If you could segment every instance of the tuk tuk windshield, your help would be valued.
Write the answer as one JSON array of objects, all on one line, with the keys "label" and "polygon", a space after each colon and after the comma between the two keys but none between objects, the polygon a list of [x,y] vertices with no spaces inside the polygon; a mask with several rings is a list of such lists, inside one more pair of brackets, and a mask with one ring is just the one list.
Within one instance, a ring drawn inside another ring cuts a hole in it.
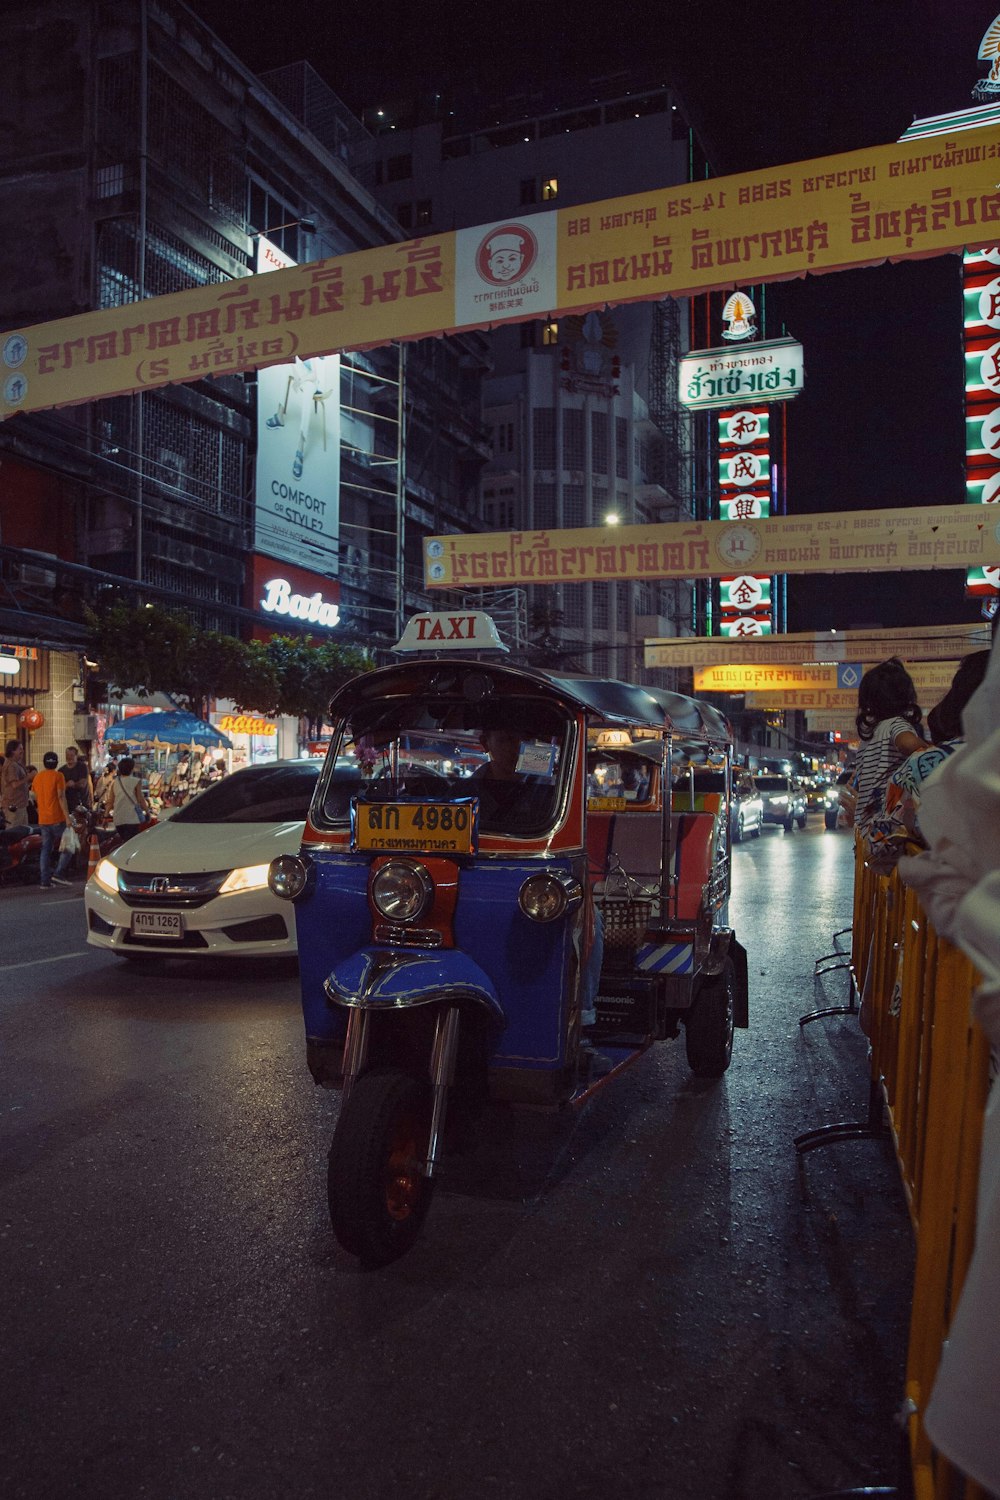
[{"label": "tuk tuk windshield", "polygon": [[439,803],[478,798],[480,832],[532,837],[546,834],[558,821],[567,771],[571,720],[566,713],[534,699],[506,696],[502,702],[481,706],[436,700],[433,704],[407,699],[363,703],[337,727],[315,807],[321,824],[335,826],[348,824],[353,798],[365,802],[411,800]]}]

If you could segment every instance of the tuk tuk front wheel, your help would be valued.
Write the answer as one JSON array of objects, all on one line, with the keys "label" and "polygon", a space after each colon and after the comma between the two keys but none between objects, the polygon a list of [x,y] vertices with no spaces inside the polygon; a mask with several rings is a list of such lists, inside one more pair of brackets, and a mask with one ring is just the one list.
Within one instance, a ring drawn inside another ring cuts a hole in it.
[{"label": "tuk tuk front wheel", "polygon": [[728,956],[720,973],[704,981],[685,1020],[685,1039],[688,1064],[696,1077],[720,1077],[729,1067],[732,1054],[734,1030],[736,975],[732,960]]},{"label": "tuk tuk front wheel", "polygon": [[328,1201],[332,1227],[341,1246],[371,1268],[388,1264],[410,1250],[418,1235],[430,1204],[433,1184],[421,1171],[427,1152],[431,1113],[431,1086],[396,1068],[383,1067],[364,1072],[352,1086],[335,1131],[328,1158]]}]

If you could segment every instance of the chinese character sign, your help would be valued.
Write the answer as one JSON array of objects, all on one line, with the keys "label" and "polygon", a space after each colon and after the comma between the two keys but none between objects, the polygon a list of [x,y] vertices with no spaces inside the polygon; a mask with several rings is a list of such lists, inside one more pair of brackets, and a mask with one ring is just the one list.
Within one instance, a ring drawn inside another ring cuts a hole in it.
[{"label": "chinese character sign", "polygon": [[[770,515],[771,482],[769,417],[766,405],[721,409],[718,418],[719,455],[719,513],[723,519],[739,522],[764,518]],[[770,578],[747,573],[723,581],[720,590],[720,634],[743,635],[770,632],[773,625]]]},{"label": "chinese character sign", "polygon": [[[966,431],[966,477],[968,502],[1000,507],[1000,247],[966,251],[963,262],[964,320],[966,381],[965,405]],[[967,571],[966,592],[970,595],[996,596],[1000,583],[997,569],[974,568]]]}]

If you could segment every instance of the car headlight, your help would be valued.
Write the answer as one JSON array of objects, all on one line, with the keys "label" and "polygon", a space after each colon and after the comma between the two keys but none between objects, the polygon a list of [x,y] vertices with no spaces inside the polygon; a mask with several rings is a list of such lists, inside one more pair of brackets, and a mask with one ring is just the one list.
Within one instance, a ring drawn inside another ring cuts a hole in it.
[{"label": "car headlight", "polygon": [[218,890],[220,894],[263,889],[268,886],[269,864],[264,863],[248,867],[238,868],[230,872]]},{"label": "car headlight", "polygon": [[281,899],[294,900],[300,896],[306,887],[311,863],[307,858],[290,854],[282,854],[273,859],[267,869],[267,884],[272,893]]},{"label": "car headlight", "polygon": [[577,906],[582,898],[582,890],[578,882],[570,876],[561,877],[553,872],[530,876],[521,886],[518,896],[520,908],[530,919],[540,922],[550,922],[562,916],[567,910]]},{"label": "car headlight", "polygon": [[98,864],[93,876],[96,882],[105,890],[113,894],[118,894],[118,870],[113,861],[107,858],[102,858]]},{"label": "car headlight", "polygon": [[405,860],[390,860],[377,871],[371,882],[371,899],[380,915],[393,922],[411,922],[417,920],[429,907],[433,898],[433,883],[428,872],[422,865]]}]

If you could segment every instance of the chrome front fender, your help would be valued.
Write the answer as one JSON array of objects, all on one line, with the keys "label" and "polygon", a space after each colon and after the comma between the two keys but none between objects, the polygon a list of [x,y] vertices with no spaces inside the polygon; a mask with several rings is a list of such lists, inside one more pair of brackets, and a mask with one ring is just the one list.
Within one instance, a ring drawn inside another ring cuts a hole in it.
[{"label": "chrome front fender", "polygon": [[323,984],[329,1003],[340,1006],[375,1011],[412,1008],[430,1003],[469,1000],[483,1007],[501,1030],[507,1023],[493,984],[479,966],[459,950],[405,951],[394,949],[367,948],[357,952],[336,966]]}]

